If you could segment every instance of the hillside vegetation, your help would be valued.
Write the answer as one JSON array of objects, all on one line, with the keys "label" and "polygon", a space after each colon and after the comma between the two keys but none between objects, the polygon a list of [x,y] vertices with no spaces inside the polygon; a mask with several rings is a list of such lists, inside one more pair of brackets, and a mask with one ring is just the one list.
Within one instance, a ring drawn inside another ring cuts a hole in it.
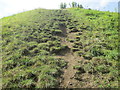
[{"label": "hillside vegetation", "polygon": [[[118,68],[118,13],[100,11],[76,8],[68,8],[70,9],[59,10],[55,10],[37,9],[17,14],[7,17],[1,18],[0,22],[2,22],[2,68],[2,88],[11,88],[15,87],[24,88],[50,88],[54,87],[58,88],[60,87],[64,88],[68,87],[75,88],[102,88],[100,87],[109,88],[118,88],[118,81],[119,77]],[[74,76],[68,76],[72,74]],[[64,80],[68,80],[67,82]]]}]

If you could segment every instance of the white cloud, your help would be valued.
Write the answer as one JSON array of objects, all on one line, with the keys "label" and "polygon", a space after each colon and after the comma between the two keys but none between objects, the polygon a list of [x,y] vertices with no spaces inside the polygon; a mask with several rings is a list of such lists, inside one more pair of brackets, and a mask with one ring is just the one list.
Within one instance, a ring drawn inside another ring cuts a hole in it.
[{"label": "white cloud", "polygon": [[113,2],[118,2],[118,0],[101,0],[100,3],[100,7],[105,7],[108,3]]}]

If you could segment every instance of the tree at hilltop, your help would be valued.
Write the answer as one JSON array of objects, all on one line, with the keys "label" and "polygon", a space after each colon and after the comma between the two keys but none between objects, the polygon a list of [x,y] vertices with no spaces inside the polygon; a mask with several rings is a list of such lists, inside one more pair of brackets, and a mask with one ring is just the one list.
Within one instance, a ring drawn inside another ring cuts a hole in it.
[{"label": "tree at hilltop", "polygon": [[61,9],[65,9],[67,6],[67,4],[65,3],[61,3],[60,6]]},{"label": "tree at hilltop", "polygon": [[76,2],[71,2],[73,3],[69,3],[69,6],[73,8],[82,8],[84,7],[80,4]]}]

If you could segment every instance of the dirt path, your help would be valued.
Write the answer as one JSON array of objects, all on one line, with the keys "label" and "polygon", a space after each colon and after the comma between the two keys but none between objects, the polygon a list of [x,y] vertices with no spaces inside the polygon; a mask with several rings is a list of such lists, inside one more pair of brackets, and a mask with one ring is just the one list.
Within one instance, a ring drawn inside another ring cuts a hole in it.
[{"label": "dirt path", "polygon": [[77,65],[79,60],[80,60],[80,57],[78,57],[75,55],[74,54],[71,49],[72,47],[72,43],[67,40],[68,39],[74,39],[75,37],[74,38],[74,33],[69,33],[66,31],[64,30],[66,30],[64,26],[62,29],[61,27],[62,31],[66,32],[64,33],[68,35],[65,37],[61,37],[61,44],[63,45],[67,45],[70,49],[69,53],[68,51],[64,56],[57,56],[61,58],[62,58],[66,61],[68,62],[67,67],[67,68],[62,71],[64,72],[62,76],[60,76],[64,79],[61,81],[60,87],[65,88],[75,88],[76,85],[77,87],[78,82],[75,78],[74,80],[74,76],[77,70],[76,71],[73,67]]},{"label": "dirt path", "polygon": [[63,79],[63,81],[62,81],[60,86],[62,87],[66,87],[64,88],[68,87],[68,88],[72,87],[72,88],[77,85],[74,84],[78,83],[77,80],[74,79],[74,74],[75,76],[76,70],[72,68],[76,65],[77,65],[77,61],[73,55],[72,53],[67,53],[63,58],[64,60],[68,62],[67,68],[65,69],[64,70],[64,74],[62,75]]},{"label": "dirt path", "polygon": [[[73,43],[70,42],[65,39],[74,39],[75,35],[74,34],[76,33],[69,33],[67,37],[62,37],[61,40],[61,44],[66,45],[70,48],[70,51],[68,52],[63,56],[58,56],[59,58],[63,58],[67,63],[68,61],[67,68],[63,69],[63,73],[64,72],[62,76],[61,76],[63,80],[62,81],[61,79],[60,88],[76,88],[80,87],[84,88],[89,87],[93,87],[94,89],[93,83],[86,81],[88,82],[84,81],[83,80],[84,85],[79,83],[81,82],[75,79],[75,75],[77,71],[75,68],[74,70],[74,66],[80,65],[80,62],[78,65],[78,61],[84,61],[82,60],[87,61],[82,57],[77,56],[72,50],[71,51],[72,45]],[[86,74],[84,74],[82,75],[82,79],[88,80],[86,79],[92,79],[93,77],[93,76],[88,74],[87,72]]]}]

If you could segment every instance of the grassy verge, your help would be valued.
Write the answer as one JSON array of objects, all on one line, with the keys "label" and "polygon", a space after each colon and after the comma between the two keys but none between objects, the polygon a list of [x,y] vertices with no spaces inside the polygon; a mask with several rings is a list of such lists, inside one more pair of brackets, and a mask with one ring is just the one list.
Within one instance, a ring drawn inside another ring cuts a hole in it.
[{"label": "grassy verge", "polygon": [[[77,49],[76,54],[78,54],[78,55],[83,57],[88,61],[78,62],[80,63],[79,68],[78,67],[79,73],[75,75],[77,76],[75,77],[80,78],[82,75],[83,74],[85,75],[85,73],[80,73],[83,69],[87,73],[89,73],[88,77],[92,75],[93,75],[93,80],[90,82],[92,82],[94,86],[99,87],[104,87],[102,88],[108,87],[117,88],[118,86],[119,75],[118,70],[118,30],[118,14],[116,13],[99,11],[95,10],[88,10],[76,8],[72,8],[67,10],[72,13],[72,16],[75,20],[75,22],[73,23],[75,27],[73,27],[79,31],[76,31],[80,33],[76,34],[76,38],[74,42],[74,47]],[[69,28],[72,30],[75,30],[73,29]],[[83,85],[85,84],[83,81]],[[89,80],[88,81],[89,83]]]}]

